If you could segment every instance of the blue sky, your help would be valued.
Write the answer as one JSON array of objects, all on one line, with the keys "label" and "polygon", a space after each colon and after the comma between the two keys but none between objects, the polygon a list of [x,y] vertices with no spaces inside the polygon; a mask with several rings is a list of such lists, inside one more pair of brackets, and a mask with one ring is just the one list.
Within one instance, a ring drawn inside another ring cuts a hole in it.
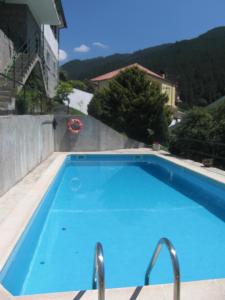
[{"label": "blue sky", "polygon": [[63,62],[73,59],[85,59],[100,56],[106,56],[115,53],[125,53],[164,43],[177,41],[194,37],[212,28],[225,25],[225,0],[62,0],[68,24],[68,29],[62,30],[61,37],[60,48],[65,52],[60,52],[65,59]]}]

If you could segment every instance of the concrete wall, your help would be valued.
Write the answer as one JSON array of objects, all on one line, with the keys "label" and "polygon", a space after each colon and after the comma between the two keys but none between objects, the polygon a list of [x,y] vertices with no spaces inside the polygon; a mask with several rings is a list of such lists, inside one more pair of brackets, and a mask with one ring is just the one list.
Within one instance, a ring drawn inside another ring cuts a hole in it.
[{"label": "concrete wall", "polygon": [[13,43],[10,41],[2,30],[0,30],[0,72],[3,72],[6,67],[9,63],[12,57],[13,53]]},{"label": "concrete wall", "polygon": [[70,116],[61,115],[55,116],[57,124],[55,132],[55,151],[96,151],[109,150],[129,148],[137,148],[145,145],[133,140],[129,139],[125,136],[117,132],[106,125],[95,119],[89,116],[76,117],[81,120],[84,126],[79,134],[71,134],[67,129],[67,122]]},{"label": "concrete wall", "polygon": [[55,56],[56,60],[58,60],[58,54],[59,48],[59,44],[57,39],[53,33],[53,32],[50,25],[43,25],[44,36],[47,41],[48,41],[49,47],[50,47],[52,51],[54,56]]},{"label": "concrete wall", "polygon": [[57,124],[55,131],[52,125],[54,117],[49,115],[43,116],[11,116],[0,116],[0,196],[12,187],[42,161],[55,151],[93,151],[108,150],[141,147],[143,144],[127,138],[95,119],[89,116],[78,117],[84,125],[84,127],[79,134],[71,134],[67,128],[67,122],[70,116],[62,115],[55,116]]},{"label": "concrete wall", "polygon": [[5,117],[0,117],[0,196],[13,186],[16,182],[20,180],[30,171],[54,151],[54,133],[52,125],[53,116],[7,116]]}]

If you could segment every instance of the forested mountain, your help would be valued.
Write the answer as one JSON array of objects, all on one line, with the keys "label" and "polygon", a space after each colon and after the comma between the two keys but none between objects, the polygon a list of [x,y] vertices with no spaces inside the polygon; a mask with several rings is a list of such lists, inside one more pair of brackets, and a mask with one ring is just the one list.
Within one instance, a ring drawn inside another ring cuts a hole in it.
[{"label": "forested mountain", "polygon": [[225,27],[221,27],[210,30],[196,38],[189,40],[185,40],[174,43],[149,48],[129,54],[117,54],[106,57],[102,57],[86,60],[72,60],[61,67],[68,75],[70,79],[89,79],[113,70],[136,62],[156,72],[164,71],[169,79],[177,83],[179,88],[180,98],[190,106],[194,104],[203,106],[211,103],[225,94]]}]

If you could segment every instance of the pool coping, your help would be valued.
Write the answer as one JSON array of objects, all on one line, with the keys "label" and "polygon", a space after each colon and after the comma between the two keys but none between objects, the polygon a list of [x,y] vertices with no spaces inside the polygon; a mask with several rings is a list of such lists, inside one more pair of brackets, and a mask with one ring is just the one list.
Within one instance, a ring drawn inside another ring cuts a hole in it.
[{"label": "pool coping", "polygon": [[[0,270],[2,269],[12,252],[41,201],[44,195],[51,184],[53,179],[62,165],[66,157],[71,154],[80,155],[97,154],[102,155],[107,154],[126,155],[130,154],[139,155],[154,155],[164,159],[202,175],[221,183],[225,184],[225,176],[211,171],[207,168],[203,168],[201,164],[196,163],[169,155],[169,153],[162,151],[157,152],[150,149],[130,149],[109,151],[93,152],[66,152],[60,153],[56,152],[49,157],[46,161],[41,163],[40,165],[47,163],[46,169],[45,167],[40,170],[38,179],[32,177],[33,173],[36,169],[30,173],[21,181],[0,198],[0,205],[7,205],[7,200],[11,197],[17,197],[16,204],[7,216],[0,224],[1,241],[0,246]],[[34,296],[20,296],[14,297],[0,285],[0,299],[7,299],[6,296],[10,299],[35,299],[44,299],[48,300],[53,299],[51,294],[45,295],[44,298],[40,297],[40,295]],[[207,287],[210,281],[215,283],[214,290],[221,288],[222,284],[224,292],[223,294],[225,297],[225,279],[214,279],[213,281],[205,280],[201,281],[201,287],[204,281]],[[75,300],[74,293],[67,293],[54,294],[55,300],[57,299],[56,295],[59,295],[59,300],[64,295],[71,297],[73,294],[73,298],[69,298]],[[192,283],[196,286],[196,282],[185,283],[185,287]],[[85,296],[90,294],[94,297],[91,290]],[[119,289],[113,289],[114,294]],[[27,185],[23,183],[27,181]],[[166,287],[170,285],[162,285]],[[128,288],[129,292],[132,288]],[[200,289],[204,291],[204,287]],[[1,298],[3,294],[5,298]],[[20,218],[17,218],[19,214]]]}]

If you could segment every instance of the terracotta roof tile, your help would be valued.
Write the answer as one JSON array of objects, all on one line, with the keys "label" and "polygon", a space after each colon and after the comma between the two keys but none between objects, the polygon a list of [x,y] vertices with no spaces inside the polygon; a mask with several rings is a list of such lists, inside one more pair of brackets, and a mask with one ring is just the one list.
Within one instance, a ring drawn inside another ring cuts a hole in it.
[{"label": "terracotta roof tile", "polygon": [[135,64],[130,65],[123,68],[118,69],[113,71],[91,79],[91,81],[103,81],[112,79],[117,76],[120,72],[125,70],[126,69],[134,67],[138,67],[139,69],[152,76],[164,80],[164,77],[144,67],[139,64],[135,63]]}]

